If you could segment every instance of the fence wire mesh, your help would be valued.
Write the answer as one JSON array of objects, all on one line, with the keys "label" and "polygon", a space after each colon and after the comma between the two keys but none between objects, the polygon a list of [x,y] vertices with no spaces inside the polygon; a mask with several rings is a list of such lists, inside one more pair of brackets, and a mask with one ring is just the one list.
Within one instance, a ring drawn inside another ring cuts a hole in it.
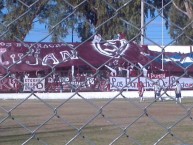
[{"label": "fence wire mesh", "polygon": [[[1,95],[0,106],[0,145],[7,145],[20,144],[25,145],[58,145],[62,144],[83,145],[157,145],[193,145],[193,119],[192,111],[193,105],[191,96],[193,84],[192,72],[193,12],[193,0],[182,1],[176,0],[99,0],[1,0],[0,5],[0,33],[1,40],[0,45],[1,83],[0,87]],[[181,85],[182,89],[181,96],[176,96],[177,80]]]}]

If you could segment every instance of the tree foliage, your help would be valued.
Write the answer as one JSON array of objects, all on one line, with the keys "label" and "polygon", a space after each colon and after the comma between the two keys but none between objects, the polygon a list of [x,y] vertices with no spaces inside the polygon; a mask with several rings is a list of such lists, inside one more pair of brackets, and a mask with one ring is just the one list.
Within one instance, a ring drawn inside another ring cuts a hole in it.
[{"label": "tree foliage", "polygon": [[170,26],[170,34],[173,39],[174,39],[176,44],[185,45],[192,45],[193,41],[193,0],[188,0],[190,1],[184,0],[185,1],[180,0],[177,0],[173,1],[173,4],[170,10],[169,17],[171,23]]},{"label": "tree foliage", "polygon": [[40,2],[36,3],[30,7],[30,9],[27,7],[29,6],[34,2],[33,0],[29,0],[25,2],[25,5],[19,2],[12,0],[6,0],[2,1],[1,13],[2,15],[1,20],[1,24],[0,28],[1,32],[7,32],[1,36],[3,38],[1,39],[12,40],[16,40],[21,39],[19,40],[24,40],[25,37],[32,28],[33,26],[33,21],[36,17],[42,10],[45,5],[48,1],[49,0],[38,1]]},{"label": "tree foliage", "polygon": [[[81,0],[70,0],[67,4],[67,1],[59,0],[24,0],[20,1],[16,0],[2,0],[0,3],[0,21],[1,19],[0,27],[0,31],[5,33],[1,33],[1,40],[19,40],[23,41],[29,32],[33,28],[35,21],[46,25],[45,27],[49,32],[53,42],[57,42],[60,41],[68,35],[69,33],[76,32],[82,41],[87,41],[93,38],[94,33],[100,33],[104,39],[112,39],[116,34],[120,33],[124,33],[128,40],[140,41],[141,27],[141,0],[135,0],[134,2],[129,0],[89,0],[85,1]],[[174,0],[173,2],[170,0],[163,0],[163,5],[161,0],[145,0],[145,16],[148,17],[149,16],[153,18],[156,12],[160,13],[160,11],[164,5],[163,17],[165,18],[166,22],[166,27],[169,28],[171,37],[176,40],[176,44],[190,44],[192,37],[192,28],[193,24],[187,25],[192,22],[192,0]],[[184,41],[185,37],[187,41]],[[188,25],[190,27],[185,27]],[[180,35],[182,37],[177,37]]]}]

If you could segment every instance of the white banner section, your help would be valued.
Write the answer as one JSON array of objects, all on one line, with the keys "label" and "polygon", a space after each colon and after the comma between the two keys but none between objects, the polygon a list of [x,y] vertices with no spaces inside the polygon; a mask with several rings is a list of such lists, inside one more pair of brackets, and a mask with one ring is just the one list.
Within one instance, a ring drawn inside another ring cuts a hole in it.
[{"label": "white banner section", "polygon": [[45,79],[41,78],[24,78],[24,86],[23,91],[32,91],[30,90],[37,91],[45,91]]},{"label": "white banner section", "polygon": [[175,84],[176,80],[180,80],[179,81],[182,87],[182,89],[193,89],[193,79],[191,78],[180,78],[175,76],[172,76],[168,77],[156,79],[152,79],[143,77],[136,78],[138,77],[132,77],[128,79],[129,78],[121,77],[110,77],[110,89],[113,90],[119,90],[123,89],[132,90],[137,90],[137,85],[139,81],[142,81],[144,85],[145,89],[153,89],[153,85],[155,82],[159,82],[159,85],[163,87],[163,88],[174,89]]}]

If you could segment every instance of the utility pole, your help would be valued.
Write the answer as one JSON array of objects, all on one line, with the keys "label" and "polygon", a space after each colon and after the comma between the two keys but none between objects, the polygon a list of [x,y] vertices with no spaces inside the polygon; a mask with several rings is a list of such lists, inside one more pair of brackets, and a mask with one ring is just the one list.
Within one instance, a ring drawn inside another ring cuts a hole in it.
[{"label": "utility pole", "polygon": [[141,45],[144,45],[144,0],[141,0]]},{"label": "utility pole", "polygon": [[[163,13],[164,8],[163,10],[164,7],[163,0],[162,1],[162,48],[161,46],[162,50],[163,50],[162,53],[162,70],[164,70],[164,62],[163,64],[164,58],[163,53],[165,53],[165,51],[163,51],[165,50],[164,45],[164,34],[163,30],[164,32],[163,26],[164,28],[164,23],[163,16],[164,18]],[[164,50],[163,49],[164,48]]]},{"label": "utility pole", "polygon": [[72,26],[72,44],[74,40],[73,41],[74,37],[73,39],[74,32],[74,28]]}]

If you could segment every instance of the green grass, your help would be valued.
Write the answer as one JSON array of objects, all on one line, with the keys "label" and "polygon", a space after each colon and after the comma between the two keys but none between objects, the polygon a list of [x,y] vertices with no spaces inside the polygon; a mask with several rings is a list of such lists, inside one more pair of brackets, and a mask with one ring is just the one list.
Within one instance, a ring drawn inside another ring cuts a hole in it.
[{"label": "green grass", "polygon": [[[113,145],[135,145],[139,144],[146,145],[152,145],[160,139],[159,145],[178,145],[183,144],[177,139],[179,138],[187,144],[193,144],[193,121],[188,117],[174,125],[179,119],[186,115],[186,109],[193,107],[193,102],[191,98],[188,98],[183,100],[183,107],[172,101],[164,102],[157,102],[149,106],[152,101],[150,98],[143,103],[139,103],[137,99],[132,100],[138,107],[127,100],[121,99],[115,100],[103,108],[102,112],[98,114],[99,109],[110,100],[103,99],[99,100],[89,100],[95,105],[93,106],[82,100],[71,100],[60,107],[58,114],[59,118],[55,117],[48,120],[53,115],[53,111],[44,106],[42,103],[35,100],[29,100],[17,108],[13,110],[14,120],[10,118],[6,119],[4,122],[0,123],[0,145],[20,145],[29,139],[31,139],[25,144],[30,145],[40,145],[44,144],[53,145],[63,145],[69,143],[72,145],[107,145],[113,142]],[[11,108],[20,102],[17,100],[0,101],[0,106],[4,106],[4,108]],[[62,103],[62,100],[44,100],[54,108]],[[7,115],[4,111],[0,110],[0,119],[3,119]],[[144,115],[140,117],[143,113],[144,108],[148,106],[148,116]],[[167,134],[167,127],[171,127],[172,134]],[[27,128],[24,128],[17,123],[23,124]],[[28,129],[32,131],[37,130],[33,135]],[[47,120],[49,121],[43,125],[40,125]],[[93,107],[98,105],[98,108]],[[162,139],[165,134],[166,136]]]}]

